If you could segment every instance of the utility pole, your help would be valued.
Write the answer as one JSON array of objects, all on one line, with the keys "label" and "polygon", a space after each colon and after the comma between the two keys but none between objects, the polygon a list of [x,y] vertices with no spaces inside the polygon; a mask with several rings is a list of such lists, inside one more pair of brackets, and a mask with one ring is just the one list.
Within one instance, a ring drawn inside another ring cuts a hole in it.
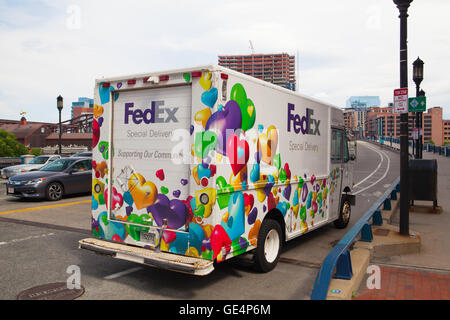
[{"label": "utility pole", "polygon": [[[408,178],[409,164],[408,123],[409,113],[405,112],[400,114],[400,228],[399,232],[403,235],[409,235],[409,183]],[[400,88],[408,88],[408,81],[407,48],[407,22],[408,14],[407,12],[412,0],[393,0],[400,12],[399,19],[400,17]]]}]

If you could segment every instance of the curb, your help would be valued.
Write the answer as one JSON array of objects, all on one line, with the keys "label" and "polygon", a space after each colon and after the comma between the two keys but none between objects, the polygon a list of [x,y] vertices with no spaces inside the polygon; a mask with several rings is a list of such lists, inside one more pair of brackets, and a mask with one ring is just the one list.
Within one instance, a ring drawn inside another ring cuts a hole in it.
[{"label": "curb", "polygon": [[399,196],[397,200],[391,200],[391,210],[381,210],[383,221],[383,225],[379,226],[372,225],[373,240],[370,242],[360,241],[356,241],[350,253],[351,259],[351,264],[353,275],[350,280],[345,280],[332,278],[329,287],[329,291],[326,300],[351,300],[360,287],[367,273],[367,269],[369,265],[371,258],[383,257],[420,252],[421,240],[421,236],[417,232],[410,230],[410,236],[399,235],[398,226],[390,224],[395,213],[399,208]]},{"label": "curb", "polygon": [[366,274],[366,271],[369,265],[370,259],[370,251],[362,248],[358,248],[350,251],[352,266],[353,275],[350,280],[332,279],[329,286],[329,292],[327,296],[326,300],[351,300],[353,296],[358,290]]}]

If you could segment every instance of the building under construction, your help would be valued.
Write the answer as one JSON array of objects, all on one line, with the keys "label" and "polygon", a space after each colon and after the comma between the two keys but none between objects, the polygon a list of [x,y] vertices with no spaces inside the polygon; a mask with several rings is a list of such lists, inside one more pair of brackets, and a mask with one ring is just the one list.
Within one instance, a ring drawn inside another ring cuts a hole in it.
[{"label": "building under construction", "polygon": [[281,53],[277,54],[262,54],[240,55],[220,55],[218,58],[218,64],[228,68],[254,77],[295,91],[296,89],[295,62],[295,56],[292,56],[286,53]]}]

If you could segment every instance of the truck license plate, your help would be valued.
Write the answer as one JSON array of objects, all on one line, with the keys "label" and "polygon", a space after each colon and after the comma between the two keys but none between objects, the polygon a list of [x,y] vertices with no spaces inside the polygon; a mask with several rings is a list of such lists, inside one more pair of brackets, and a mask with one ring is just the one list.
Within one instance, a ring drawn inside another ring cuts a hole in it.
[{"label": "truck license plate", "polygon": [[151,229],[147,232],[142,232],[141,230],[140,237],[141,241],[149,244],[153,246],[156,246],[159,238],[159,234],[157,230],[153,230]]},{"label": "truck license plate", "polygon": [[8,188],[8,193],[13,194],[14,192],[14,188]]}]

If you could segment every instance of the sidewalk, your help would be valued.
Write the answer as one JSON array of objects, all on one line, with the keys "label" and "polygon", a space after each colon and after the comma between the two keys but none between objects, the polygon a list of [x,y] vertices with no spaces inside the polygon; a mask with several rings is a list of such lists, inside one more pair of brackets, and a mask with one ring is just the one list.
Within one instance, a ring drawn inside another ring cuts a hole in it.
[{"label": "sidewalk", "polygon": [[[450,199],[449,195],[450,185],[450,158],[436,154],[424,151],[423,159],[438,159],[438,206],[442,207],[441,214],[426,213],[422,211],[410,212],[410,229],[419,233],[422,241],[420,253],[410,254],[385,258],[372,259],[369,264],[379,266],[381,271],[381,288],[369,290],[366,286],[366,280],[364,280],[355,296],[354,300],[450,300],[450,239],[449,235],[450,219]],[[399,225],[399,209],[392,219],[392,225]],[[416,201],[416,205],[432,206],[432,202]]]},{"label": "sidewalk", "polygon": [[369,289],[365,288],[354,300],[450,300],[450,274],[412,270],[397,268],[385,267],[381,266],[381,289]]}]

